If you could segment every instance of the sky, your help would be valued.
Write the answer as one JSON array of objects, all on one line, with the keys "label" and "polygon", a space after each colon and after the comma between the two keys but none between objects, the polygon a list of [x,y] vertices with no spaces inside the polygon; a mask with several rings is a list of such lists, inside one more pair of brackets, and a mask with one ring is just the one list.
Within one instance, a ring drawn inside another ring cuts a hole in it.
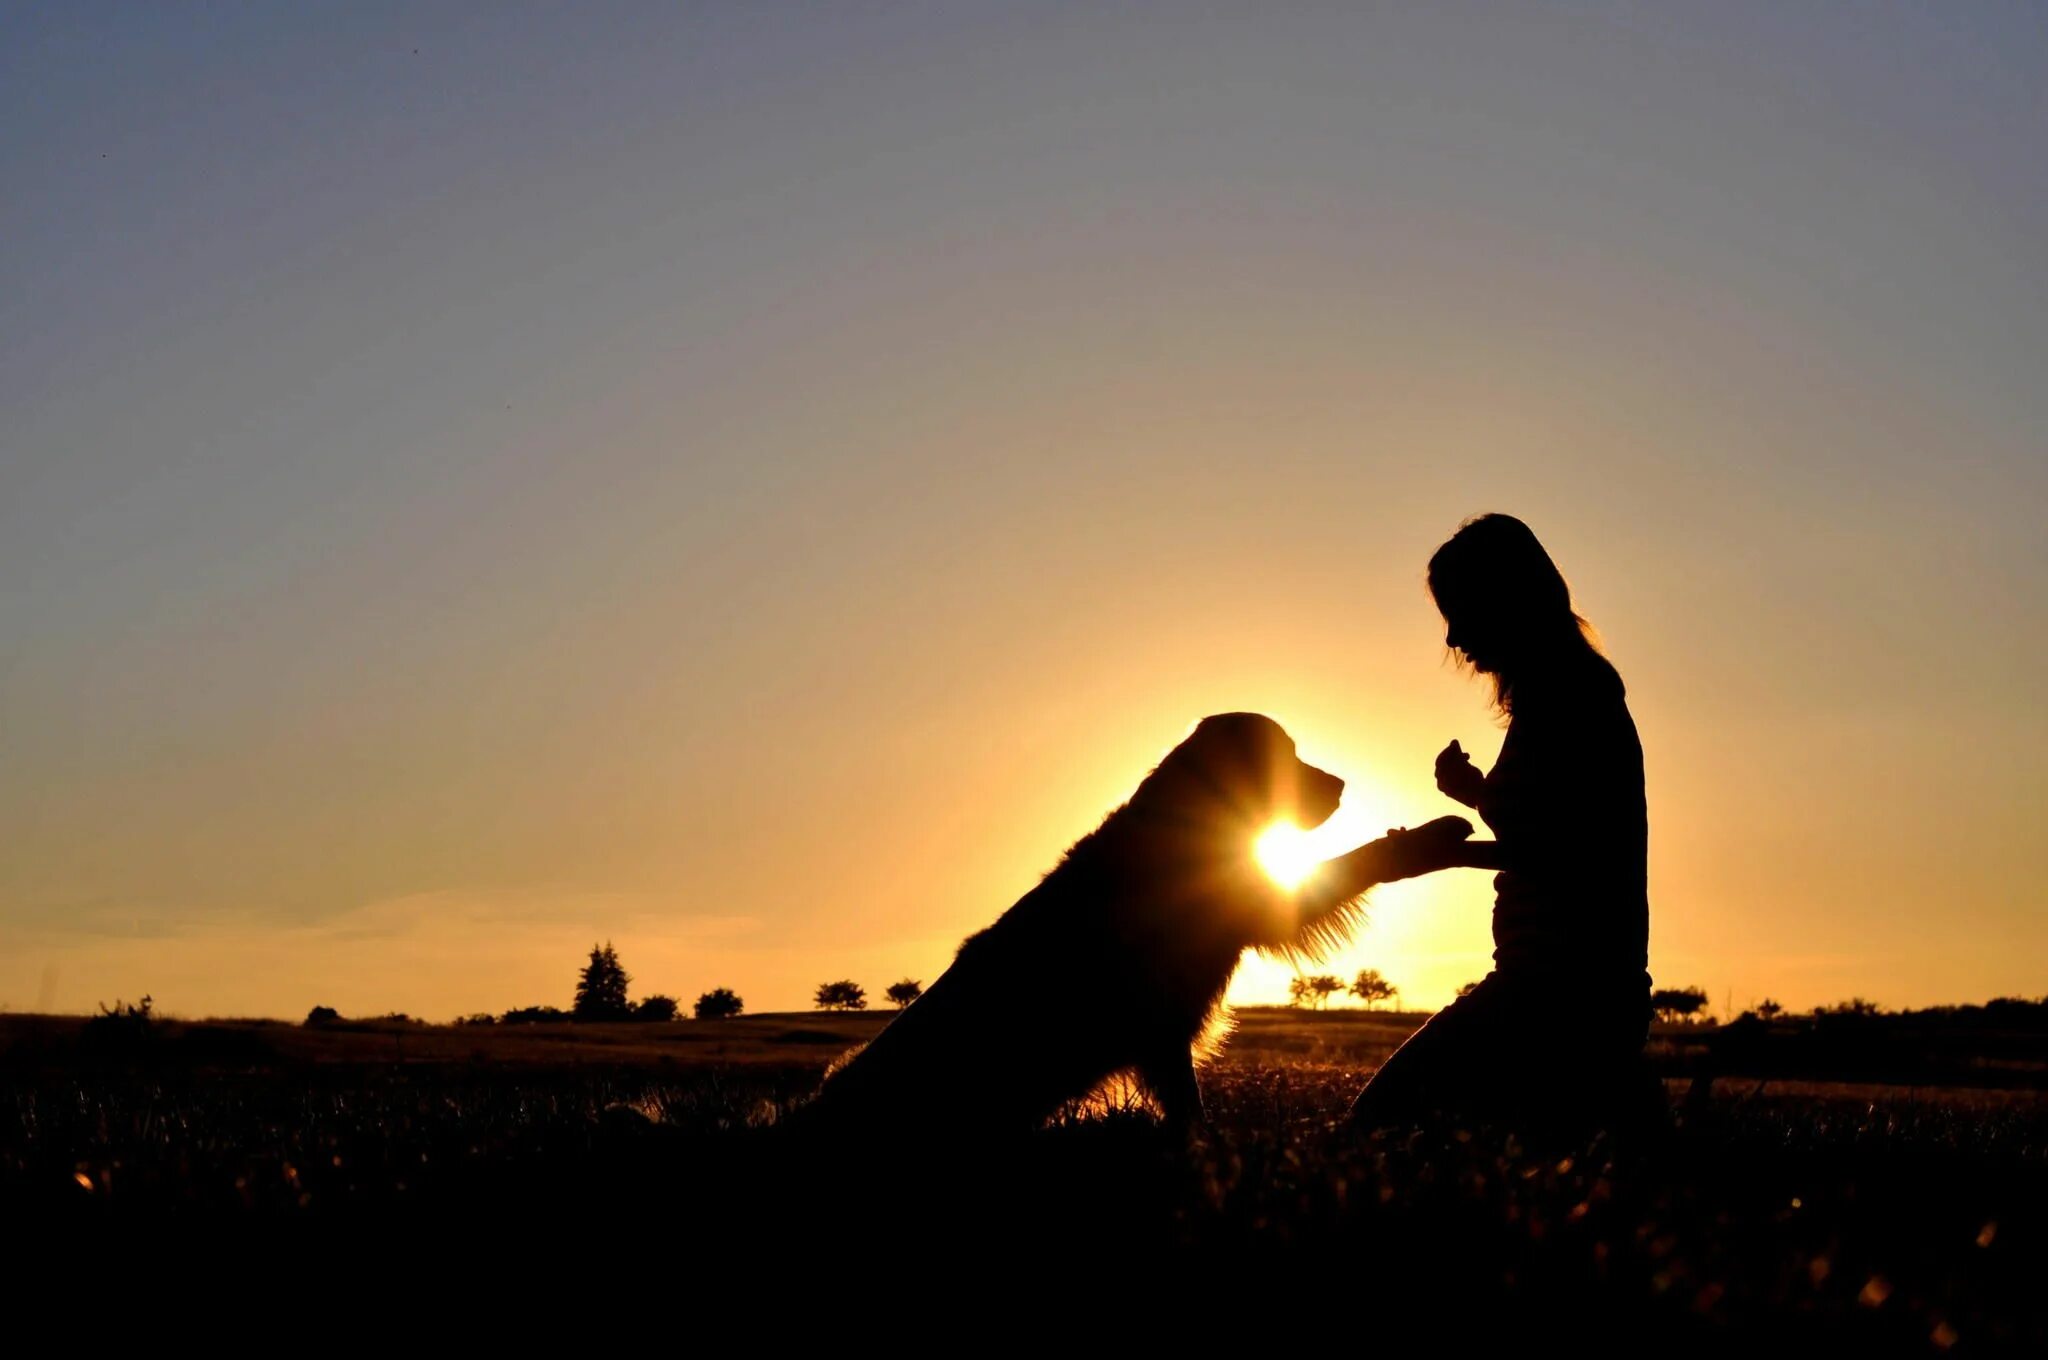
[{"label": "sky", "polygon": [[[1023,5],[947,4],[0,6],[0,1007],[73,1012],[144,993],[180,1015],[452,1014],[568,1001],[582,953],[609,938],[643,993],[735,988],[754,1011],[802,1007],[818,981],[931,979],[1206,712],[1262,710],[1351,785],[1329,846],[1444,813],[1430,760],[1454,736],[1486,764],[1501,739],[1481,686],[1448,666],[1422,568],[1466,516],[1511,511],[1548,544],[1628,683],[1649,772],[1653,975],[1729,1004],[1926,1004],[2048,992],[2048,900],[2037,863],[2048,802],[2048,23],[2028,5]],[[1386,888],[1332,972],[1376,967],[1425,1008],[1488,968],[1487,876],[1464,870]],[[1290,968],[1250,959],[1232,996],[1281,1000]]]}]

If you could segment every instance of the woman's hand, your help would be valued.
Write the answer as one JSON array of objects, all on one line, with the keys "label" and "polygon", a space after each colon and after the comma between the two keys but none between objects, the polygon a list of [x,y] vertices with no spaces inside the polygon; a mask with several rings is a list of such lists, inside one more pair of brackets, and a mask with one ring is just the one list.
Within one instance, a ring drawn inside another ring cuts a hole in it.
[{"label": "woman's hand", "polygon": [[1473,764],[1457,740],[1453,739],[1435,759],[1435,778],[1438,789],[1447,796],[1464,806],[1476,808],[1484,787],[1484,776]]}]

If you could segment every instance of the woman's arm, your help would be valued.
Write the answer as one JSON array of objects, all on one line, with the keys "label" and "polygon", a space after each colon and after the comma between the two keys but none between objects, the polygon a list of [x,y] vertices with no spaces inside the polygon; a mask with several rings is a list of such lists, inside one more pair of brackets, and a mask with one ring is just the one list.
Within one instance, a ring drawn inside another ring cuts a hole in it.
[{"label": "woman's arm", "polygon": [[1467,841],[1457,846],[1452,852],[1454,856],[1445,867],[1463,867],[1487,870],[1498,872],[1506,868],[1500,843],[1496,841]]}]

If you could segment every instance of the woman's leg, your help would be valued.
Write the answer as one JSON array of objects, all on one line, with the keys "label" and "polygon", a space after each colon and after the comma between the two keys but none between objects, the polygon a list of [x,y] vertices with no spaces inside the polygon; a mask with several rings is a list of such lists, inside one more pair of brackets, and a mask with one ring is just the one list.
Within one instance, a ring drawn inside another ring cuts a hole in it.
[{"label": "woman's leg", "polygon": [[1398,1048],[1373,1075],[1352,1106],[1350,1118],[1360,1128],[1375,1128],[1415,1122],[1438,1112],[1471,1112],[1496,1105],[1502,1093],[1504,1048],[1511,1042],[1511,1024],[1504,1012],[1502,987],[1492,975],[1477,988],[1435,1015]]},{"label": "woman's leg", "polygon": [[1571,979],[1502,977],[1498,972],[1426,1023],[1374,1074],[1353,1105],[1352,1121],[1366,1128],[1414,1122],[1435,1114],[1503,1121],[1535,1130],[1578,1131],[1641,1121],[1645,1108],[1646,1073],[1641,1054],[1647,1019],[1646,1003],[1596,984]]}]

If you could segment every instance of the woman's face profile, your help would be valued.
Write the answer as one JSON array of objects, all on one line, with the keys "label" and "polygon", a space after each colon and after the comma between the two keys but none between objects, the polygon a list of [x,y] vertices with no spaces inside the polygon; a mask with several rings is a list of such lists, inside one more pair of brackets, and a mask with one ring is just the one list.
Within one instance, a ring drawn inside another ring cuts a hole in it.
[{"label": "woman's face profile", "polygon": [[1468,622],[1463,624],[1447,617],[1445,641],[1447,646],[1460,654],[1479,672],[1490,674],[1495,672],[1498,659],[1480,633]]},{"label": "woman's face profile", "polygon": [[1438,599],[1439,610],[1445,622],[1445,645],[1460,654],[1480,673],[1495,674],[1501,664],[1505,629],[1484,611],[1446,591]]}]

